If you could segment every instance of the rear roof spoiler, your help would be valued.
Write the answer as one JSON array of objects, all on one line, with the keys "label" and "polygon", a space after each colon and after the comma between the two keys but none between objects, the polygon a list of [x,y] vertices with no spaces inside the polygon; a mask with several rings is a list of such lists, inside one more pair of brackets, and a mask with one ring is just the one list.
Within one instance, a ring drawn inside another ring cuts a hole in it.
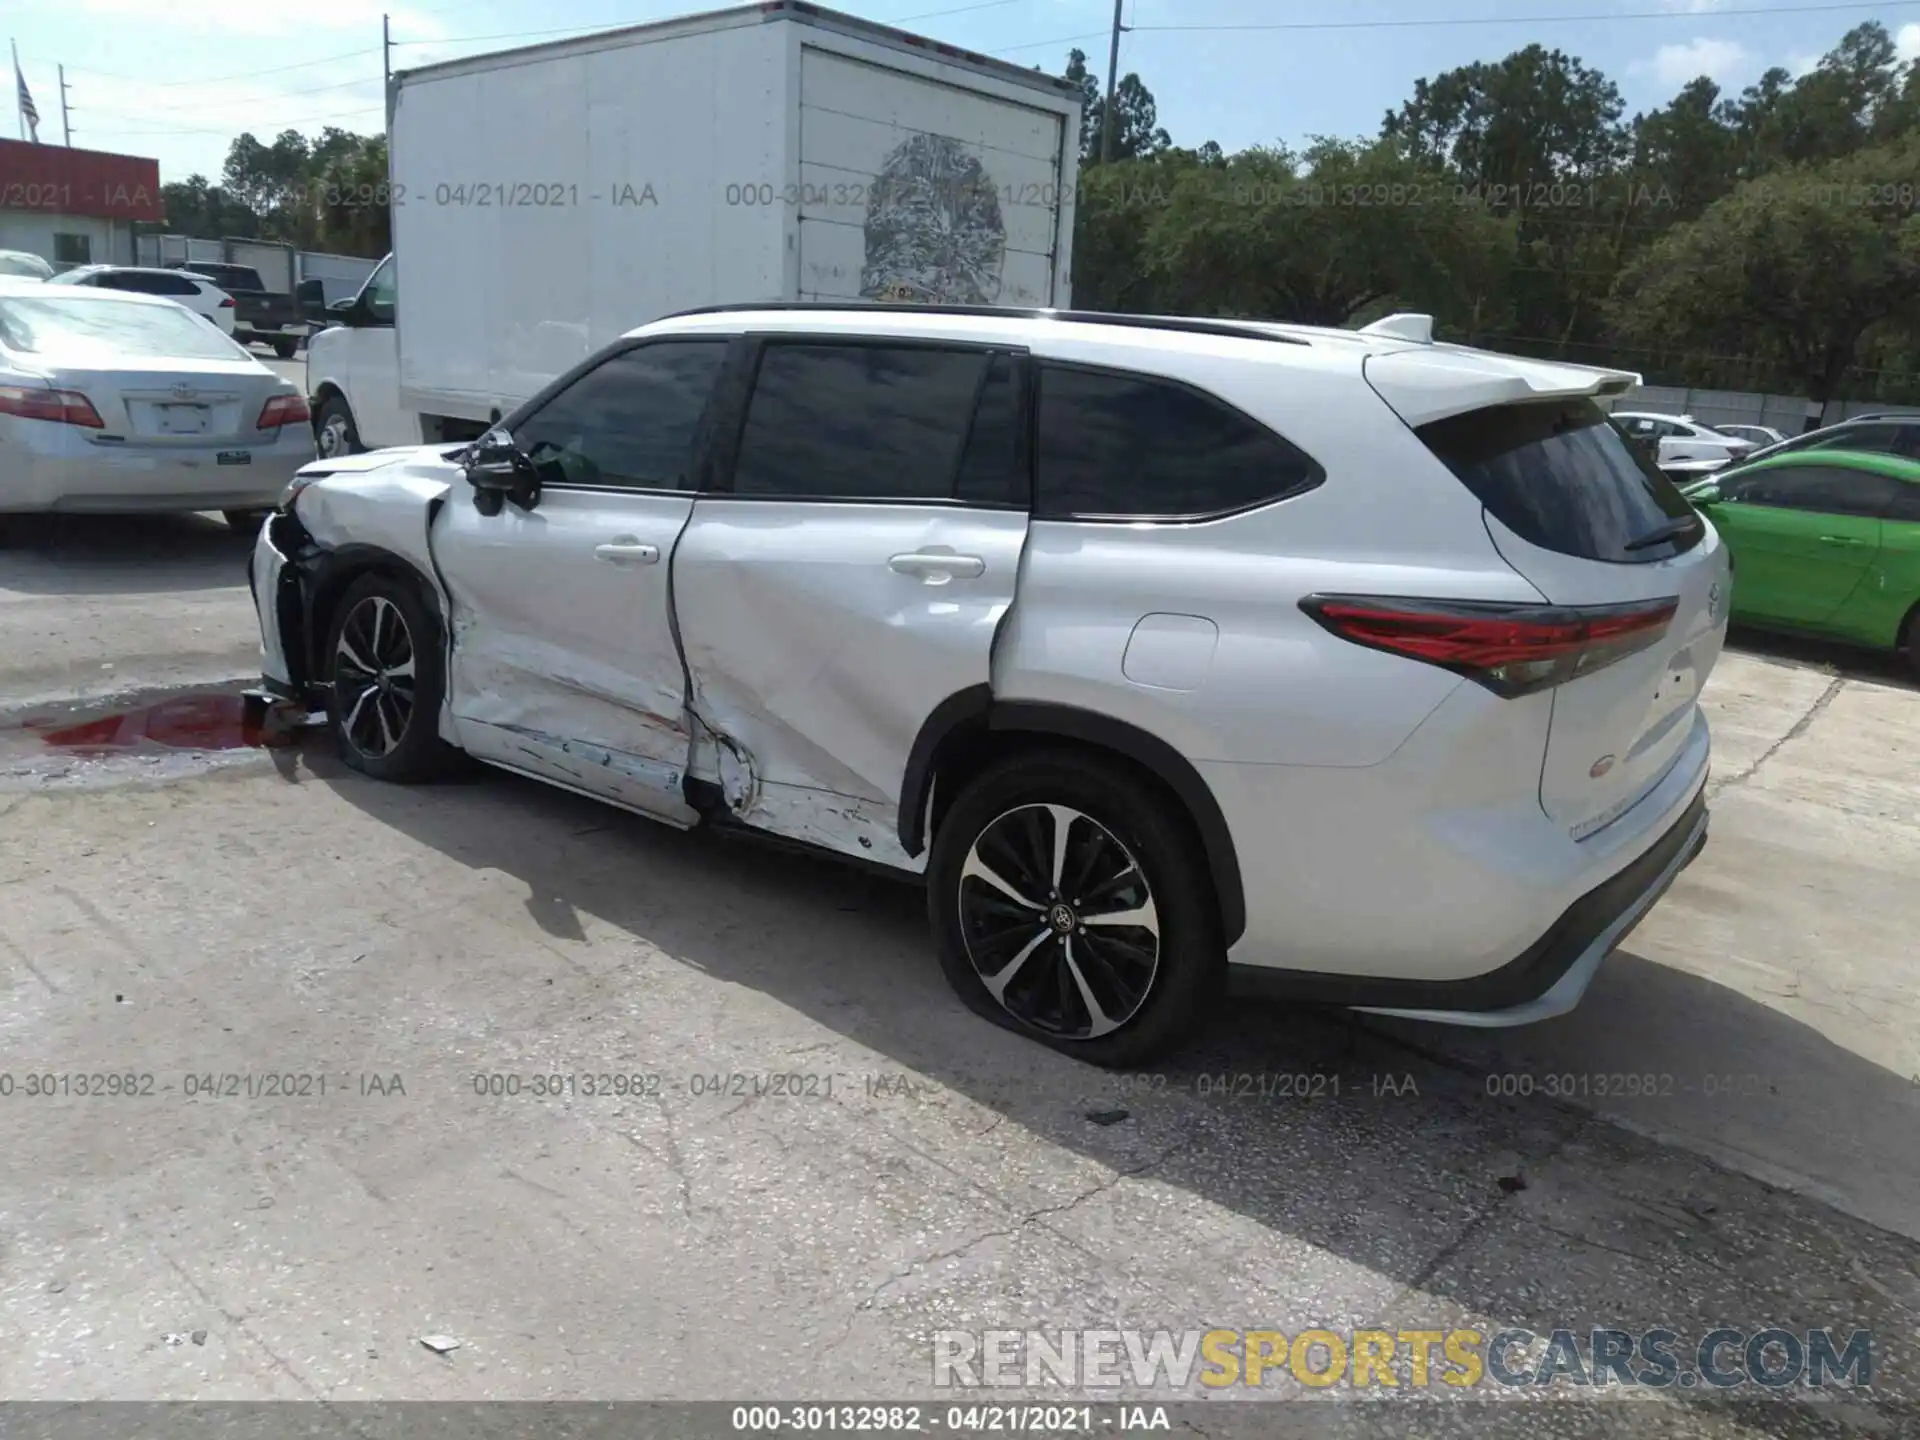
[{"label": "rear roof spoiler", "polygon": [[[1419,347],[1369,355],[1363,365],[1368,383],[1409,426],[1417,427],[1449,417],[1495,406],[1560,399],[1603,399],[1621,396],[1642,384],[1638,372],[1521,357],[1436,342],[1418,340]],[[1395,325],[1393,331],[1368,327],[1362,331],[1415,341],[1413,323],[1430,317],[1391,316],[1376,326]]]}]

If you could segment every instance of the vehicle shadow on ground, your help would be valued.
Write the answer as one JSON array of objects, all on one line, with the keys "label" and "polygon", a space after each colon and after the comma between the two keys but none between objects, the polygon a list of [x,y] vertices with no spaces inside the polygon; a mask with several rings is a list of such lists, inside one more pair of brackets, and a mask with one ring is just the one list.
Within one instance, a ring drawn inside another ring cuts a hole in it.
[{"label": "vehicle shadow on ground", "polygon": [[1810,668],[1851,679],[1920,691],[1920,672],[1900,653],[1848,647],[1832,641],[1753,630],[1737,626],[1729,631],[1728,648],[1801,668]]},{"label": "vehicle shadow on ground", "polygon": [[107,595],[131,593],[165,593],[232,588],[246,585],[246,565],[255,535],[238,533],[216,515],[83,516],[38,514],[0,516],[0,589],[39,595]]},{"label": "vehicle shadow on ground", "polygon": [[[1490,1095],[1485,1071],[1446,1056],[1429,1026],[1398,1038],[1355,1016],[1234,1003],[1187,1053],[1149,1073],[1116,1077],[982,1022],[953,998],[930,951],[920,887],[741,837],[676,832],[516,777],[479,771],[447,784],[410,789],[367,782],[309,744],[300,765],[373,820],[523,892],[529,916],[550,936],[575,939],[586,916],[643,939],[681,964],[765,995],[1038,1137],[1122,1173],[1176,1187],[1278,1235],[1292,1237],[1386,1277],[1401,1298],[1374,1321],[1389,1326],[1475,1315],[1535,1330],[1666,1327],[1694,1340],[1718,1327],[1872,1329],[1880,1397],[1913,1398],[1915,1318],[1920,1316],[1920,1247],[1806,1197],[1792,1196],[1541,1096]],[[1839,1105],[1902,1104],[1906,1083],[1741,995],[1687,974],[1630,961],[1648,1005],[1681,1014],[1712,1006],[1750,1049],[1755,1064],[1810,1066]],[[1746,1417],[1755,1434],[1821,1434],[1777,1404]],[[1104,1254],[1126,1253],[1124,1233],[1104,1233],[1096,1210],[1084,1243]],[[1194,1242],[1227,1266],[1250,1263],[1215,1235]],[[1257,1078],[1316,1076],[1304,1100]],[[1073,1225],[1058,1205],[1011,1222]],[[1261,1316],[1221,1317],[1221,1325],[1257,1325]]]}]

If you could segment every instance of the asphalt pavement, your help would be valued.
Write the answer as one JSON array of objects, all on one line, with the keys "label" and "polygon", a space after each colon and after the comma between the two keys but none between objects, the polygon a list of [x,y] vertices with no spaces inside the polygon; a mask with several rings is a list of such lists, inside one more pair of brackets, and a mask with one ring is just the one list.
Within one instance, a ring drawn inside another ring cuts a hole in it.
[{"label": "asphalt pavement", "polygon": [[[748,842],[682,834],[504,774],[406,790],[347,773],[316,736],[286,748],[88,758],[45,744],[44,729],[132,708],[147,690],[236,689],[258,666],[241,540],[215,518],[13,522],[0,542],[0,1034],[0,1322],[0,1397],[16,1399],[953,1398],[931,1368],[937,1332],[997,1329],[1552,1329],[1873,1331],[1874,1392],[1746,1406],[1693,1389],[1528,1388],[1523,1434],[1912,1434],[1920,1306],[1920,778],[1910,761],[1920,697],[1897,664],[1741,638],[1705,697],[1715,728],[1712,841],[1569,1017],[1522,1031],[1481,1033],[1277,1008],[1235,1007],[1193,1052],[1148,1075],[1105,1075],[984,1025],[949,996],[928,947],[917,889]],[[1504,1411],[1430,1387],[1418,1420],[1363,1404],[1286,1407],[1374,1434],[1483,1434]],[[27,1075],[115,1075],[154,1085],[149,1095],[26,1094]],[[1213,1397],[1343,1399],[1281,1370]]]}]

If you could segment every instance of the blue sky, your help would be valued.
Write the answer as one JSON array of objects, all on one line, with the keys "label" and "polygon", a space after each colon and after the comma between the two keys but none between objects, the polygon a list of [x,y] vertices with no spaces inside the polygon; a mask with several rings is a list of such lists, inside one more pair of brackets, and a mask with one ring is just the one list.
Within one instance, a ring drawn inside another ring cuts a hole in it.
[{"label": "blue sky", "polygon": [[[1840,5],[1782,0],[1128,0],[1120,71],[1137,70],[1157,97],[1161,121],[1177,144],[1299,142],[1314,134],[1369,135],[1421,77],[1537,42],[1560,47],[1615,79],[1632,109],[1656,107],[1702,72],[1736,90],[1773,64],[1806,69],[1853,24],[1876,18],[1898,37],[1905,54],[1920,54],[1920,2]],[[6,23],[42,119],[41,140],[60,141],[58,65],[66,64],[74,144],[159,158],[163,182],[197,171],[217,178],[230,139],[245,128],[267,139],[288,125],[314,134],[327,122],[369,132],[381,127],[381,13],[391,7],[396,68],[519,45],[575,31],[652,20],[714,6],[681,0],[345,0],[10,0]],[[842,0],[835,8],[1018,62],[1060,69],[1076,44],[1104,71],[1110,0]]]}]

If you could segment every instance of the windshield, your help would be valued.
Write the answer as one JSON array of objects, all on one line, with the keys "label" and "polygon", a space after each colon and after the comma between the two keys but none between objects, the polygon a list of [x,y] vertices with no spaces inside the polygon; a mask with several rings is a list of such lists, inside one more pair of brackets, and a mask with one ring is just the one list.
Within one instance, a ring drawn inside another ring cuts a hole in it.
[{"label": "windshield", "polygon": [[176,305],[144,303],[104,295],[100,297],[0,297],[0,343],[17,352],[55,357],[66,363],[114,366],[128,359],[160,359],[229,360],[245,357],[245,352],[201,318]]}]

